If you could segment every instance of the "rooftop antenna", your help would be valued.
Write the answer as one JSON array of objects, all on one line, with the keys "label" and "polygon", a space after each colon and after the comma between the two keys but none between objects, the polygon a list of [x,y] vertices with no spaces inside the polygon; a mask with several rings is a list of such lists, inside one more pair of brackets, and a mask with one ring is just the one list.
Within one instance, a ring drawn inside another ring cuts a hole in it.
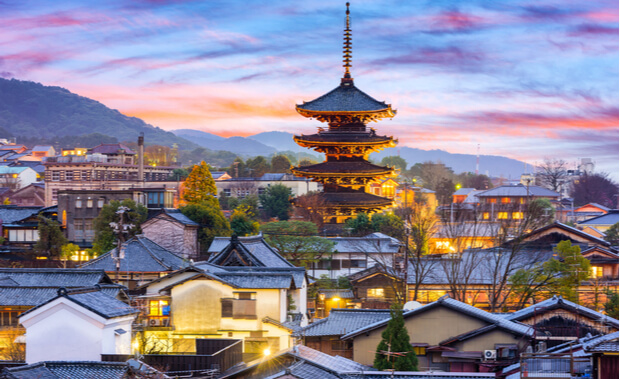
[{"label": "rooftop antenna", "polygon": [[350,4],[348,1],[346,4],[346,20],[344,34],[343,59],[345,70],[344,76],[341,82],[343,83],[348,83],[353,81],[350,71],[351,66],[352,50],[351,46],[352,42],[351,41],[352,37],[350,25],[350,12],[349,8]]}]

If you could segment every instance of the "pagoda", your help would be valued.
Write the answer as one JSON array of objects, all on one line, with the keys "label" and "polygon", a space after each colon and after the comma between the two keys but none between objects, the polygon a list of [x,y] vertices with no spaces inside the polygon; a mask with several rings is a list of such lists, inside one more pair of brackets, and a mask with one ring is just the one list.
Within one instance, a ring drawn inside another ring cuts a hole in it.
[{"label": "pagoda", "polygon": [[291,170],[295,175],[310,178],[323,184],[319,211],[323,216],[324,222],[340,224],[359,213],[374,213],[393,206],[393,200],[371,194],[364,191],[369,184],[396,175],[395,168],[376,165],[368,161],[369,154],[397,144],[393,137],[377,135],[375,129],[366,125],[370,122],[376,122],[383,118],[391,118],[397,113],[390,105],[376,100],[356,87],[350,72],[352,54],[349,3],[346,3],[346,27],[344,31],[344,75],[338,87],[317,99],[296,106],[297,112],[307,118],[313,118],[327,124],[327,127],[319,127],[317,134],[294,136],[295,142],[301,146],[311,148],[320,153],[324,153],[326,158],[324,162],[312,165],[295,167]]}]

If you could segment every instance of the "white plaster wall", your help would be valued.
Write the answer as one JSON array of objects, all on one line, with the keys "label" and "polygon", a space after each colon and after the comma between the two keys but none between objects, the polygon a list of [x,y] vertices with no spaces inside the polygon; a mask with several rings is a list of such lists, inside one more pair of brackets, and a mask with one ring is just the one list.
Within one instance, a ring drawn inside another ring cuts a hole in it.
[{"label": "white plaster wall", "polygon": [[27,168],[22,172],[18,175],[19,189],[23,188],[37,181],[37,172],[30,168]]}]

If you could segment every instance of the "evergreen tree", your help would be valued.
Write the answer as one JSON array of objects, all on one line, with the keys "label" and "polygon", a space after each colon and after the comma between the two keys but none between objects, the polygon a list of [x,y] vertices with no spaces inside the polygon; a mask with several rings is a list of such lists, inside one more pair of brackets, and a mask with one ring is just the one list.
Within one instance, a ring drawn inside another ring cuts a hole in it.
[{"label": "evergreen tree", "polygon": [[616,223],[610,227],[606,232],[605,230],[605,235],[604,239],[615,247],[619,246],[619,223]]},{"label": "evergreen tree", "polygon": [[606,290],[607,300],[604,304],[605,313],[609,316],[618,319],[619,315],[619,292],[611,290]]},{"label": "evergreen tree", "polygon": [[233,212],[230,219],[230,224],[231,228],[236,235],[241,236],[253,235],[258,233],[259,227],[259,223],[253,218],[255,217],[253,213],[247,205],[239,205]]},{"label": "evergreen tree", "polygon": [[554,250],[559,255],[559,260],[554,258],[544,263],[545,269],[551,271],[558,271],[559,277],[554,284],[553,292],[559,294],[568,300],[578,303],[579,299],[578,289],[582,282],[590,279],[591,267],[590,261],[581,254],[581,248],[577,245],[572,245],[570,241],[566,240],[558,243]]},{"label": "evergreen tree", "polygon": [[290,159],[285,155],[276,155],[272,157],[271,162],[271,171],[275,173],[290,173],[291,163]]},{"label": "evergreen tree", "polygon": [[290,200],[292,196],[292,191],[290,188],[280,184],[268,187],[263,193],[259,195],[259,199],[267,217],[270,218],[275,217],[283,221],[289,219],[289,212],[291,211],[292,205]]},{"label": "evergreen tree", "polygon": [[219,207],[219,203],[215,197],[217,190],[215,183],[210,172],[209,167],[203,160],[199,165],[195,165],[184,183],[184,187],[183,191],[182,200],[184,204],[198,204],[204,201],[208,201]]},{"label": "evergreen tree", "polygon": [[38,217],[38,225],[39,239],[34,246],[34,250],[38,253],[53,257],[60,257],[62,252],[62,246],[68,243],[68,241],[62,231],[58,222],[40,215]]},{"label": "evergreen tree", "polygon": [[382,334],[382,339],[377,348],[373,366],[379,370],[393,369],[399,371],[418,371],[418,360],[413,348],[410,343],[409,335],[404,323],[403,310],[394,305],[391,310],[391,318]]}]

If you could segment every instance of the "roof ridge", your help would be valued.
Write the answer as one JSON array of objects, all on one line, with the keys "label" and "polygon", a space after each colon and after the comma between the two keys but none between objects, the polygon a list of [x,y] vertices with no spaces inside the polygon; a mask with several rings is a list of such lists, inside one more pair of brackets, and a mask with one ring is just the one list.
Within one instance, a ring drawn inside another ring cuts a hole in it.
[{"label": "roof ridge", "polygon": [[142,240],[142,238],[146,238],[147,237],[142,237],[134,236],[137,242],[141,244],[156,262],[163,266],[165,268],[169,270],[173,270],[171,266],[167,265],[158,257],[156,255]]}]

